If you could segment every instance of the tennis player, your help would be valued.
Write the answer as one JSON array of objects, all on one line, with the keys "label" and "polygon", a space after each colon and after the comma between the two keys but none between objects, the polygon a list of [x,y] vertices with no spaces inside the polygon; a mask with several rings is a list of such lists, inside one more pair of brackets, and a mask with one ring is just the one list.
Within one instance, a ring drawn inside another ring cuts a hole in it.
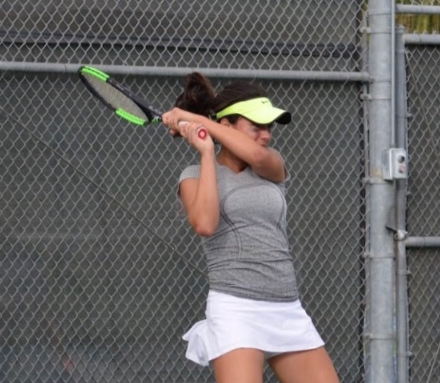
[{"label": "tennis player", "polygon": [[[195,324],[182,338],[188,342],[186,357],[203,366],[212,364],[217,383],[261,383],[266,359],[281,383],[339,383],[337,375],[319,334],[300,302],[286,229],[286,184],[290,177],[281,154],[269,147],[273,123],[288,124],[291,120],[291,113],[274,107],[263,89],[251,83],[233,82],[215,94],[210,81],[198,72],[187,76],[185,89],[178,99],[177,106],[163,115],[163,121],[170,129],[172,135],[180,134],[200,153],[200,163],[187,167],[180,175],[179,194],[190,224],[201,239],[208,266],[209,286],[205,319]],[[202,140],[197,133],[203,127],[209,135]],[[201,106],[197,114],[186,111],[194,109],[194,103]],[[221,144],[217,154],[213,142]],[[187,121],[187,124],[179,125],[179,121]]]}]

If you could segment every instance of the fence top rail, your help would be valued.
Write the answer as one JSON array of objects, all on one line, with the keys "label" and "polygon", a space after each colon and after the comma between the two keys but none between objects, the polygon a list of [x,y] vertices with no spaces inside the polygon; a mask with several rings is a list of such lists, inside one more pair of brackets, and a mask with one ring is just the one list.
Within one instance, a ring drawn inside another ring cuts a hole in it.
[{"label": "fence top rail", "polygon": [[414,248],[421,247],[421,248],[425,247],[440,248],[440,237],[408,237],[405,241],[405,246],[408,248]]},{"label": "fence top rail", "polygon": [[434,34],[414,34],[408,33],[410,34],[404,34],[403,37],[404,43],[408,45],[440,45],[440,35]]},{"label": "fence top rail", "polygon": [[[87,63],[110,74],[133,75],[170,77],[178,77],[183,76],[196,70],[202,72],[208,76],[220,78],[240,78],[257,79],[280,80],[293,81],[297,80],[322,81],[363,82],[368,82],[370,78],[369,74],[365,72],[339,72],[317,71],[258,70],[224,69],[201,68],[157,67],[128,66],[120,65],[95,65]],[[23,62],[10,62],[0,61],[0,71],[6,71],[66,73],[76,73],[82,64],[39,63]]]}]

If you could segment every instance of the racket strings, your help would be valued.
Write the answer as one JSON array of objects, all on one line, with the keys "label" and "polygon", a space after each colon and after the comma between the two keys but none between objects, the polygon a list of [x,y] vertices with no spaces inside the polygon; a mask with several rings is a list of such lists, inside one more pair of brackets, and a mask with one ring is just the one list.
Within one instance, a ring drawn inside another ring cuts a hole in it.
[{"label": "racket strings", "polygon": [[81,74],[89,84],[89,85],[100,98],[106,103],[110,105],[114,109],[123,111],[143,120],[147,121],[151,119],[137,106],[135,102],[121,92],[109,83],[101,80],[92,75],[85,73]]}]

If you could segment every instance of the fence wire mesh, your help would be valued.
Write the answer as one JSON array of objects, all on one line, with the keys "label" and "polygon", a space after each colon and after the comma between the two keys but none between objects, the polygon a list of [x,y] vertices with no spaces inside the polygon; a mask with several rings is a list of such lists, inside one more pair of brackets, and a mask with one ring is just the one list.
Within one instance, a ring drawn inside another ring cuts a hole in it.
[{"label": "fence wire mesh", "polygon": [[292,69],[354,71],[360,61],[360,55],[357,30],[361,19],[359,2],[346,0],[332,1],[281,1],[274,3],[266,0],[257,2],[251,1],[166,0],[143,1],[135,0],[101,1],[83,0],[57,1],[3,0],[2,5],[2,38],[4,42],[2,56],[9,61],[56,62],[97,62],[101,64],[176,67],[199,67],[202,62],[206,66],[219,68],[264,69]]},{"label": "fence wire mesh", "polygon": [[[207,291],[206,266],[196,237],[189,228],[175,193],[180,170],[197,160],[194,153],[182,140],[173,140],[162,126],[139,129],[121,122],[92,99],[74,74],[40,72],[0,71],[0,196],[0,382],[214,382],[212,371],[187,361],[181,335],[196,321],[203,318]],[[188,68],[340,72],[359,72],[366,67],[365,2],[349,0],[315,1],[143,1],[82,1],[3,0],[0,10],[0,55],[2,62],[52,64],[91,64],[163,68],[163,76],[118,75],[118,79],[136,92],[147,96],[157,109],[167,110],[181,90],[183,79],[166,73],[167,68]],[[368,134],[362,84],[351,82],[271,80],[256,76],[253,80],[264,86],[275,103],[292,110],[294,124],[274,129],[274,146],[284,154],[292,178],[288,191],[288,230],[303,303],[326,342],[342,382],[363,382],[366,365],[363,341],[366,269],[363,260],[367,245],[368,209],[364,180],[367,170]],[[408,224],[412,235],[438,235],[438,185],[434,179],[438,172],[436,118],[436,49],[422,50],[410,50],[411,73],[407,83],[421,86],[409,90],[410,107],[416,111],[410,127],[411,193]],[[439,376],[439,365],[430,370],[424,362],[435,356],[435,342],[427,347],[428,339],[438,339],[438,251],[411,250],[411,339],[414,352],[412,382],[425,381],[428,375]],[[217,89],[229,81],[227,72],[212,80]],[[277,381],[269,369],[265,370],[265,381]]]},{"label": "fence wire mesh", "polygon": [[[127,126],[105,111],[84,91],[75,75],[54,75],[10,74],[2,76],[1,102],[5,110],[1,115],[2,167],[2,238],[1,297],[3,324],[1,330],[2,351],[1,378],[5,381],[25,381],[32,376],[44,382],[69,377],[70,381],[141,382],[149,381],[186,382],[213,379],[209,373],[184,360],[184,345],[180,338],[190,324],[203,317],[207,285],[204,262],[196,239],[190,232],[175,195],[178,175],[185,166],[195,160],[194,155],[183,142],[169,138],[163,127],[142,130]],[[360,212],[362,167],[362,125],[359,113],[359,86],[355,84],[262,83],[279,100],[295,107],[295,126],[275,130],[275,145],[284,153],[293,177],[288,194],[290,235],[304,302],[327,341],[340,373],[349,381],[357,378],[362,370],[359,332],[363,281],[361,276],[362,233],[360,227],[363,218]],[[152,79],[121,77],[122,81],[142,93],[155,95],[157,104],[167,109],[182,87],[180,79]],[[36,137],[49,144],[50,149],[39,142]],[[112,197],[125,206],[114,203]]]}]

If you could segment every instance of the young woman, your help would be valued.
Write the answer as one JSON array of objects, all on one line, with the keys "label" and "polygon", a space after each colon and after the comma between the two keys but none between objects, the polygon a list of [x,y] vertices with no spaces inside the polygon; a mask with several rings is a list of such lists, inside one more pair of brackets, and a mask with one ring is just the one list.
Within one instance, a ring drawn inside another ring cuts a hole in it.
[{"label": "young woman", "polygon": [[[193,73],[187,77],[184,91],[176,101],[176,107],[162,116],[172,135],[179,134],[200,153],[200,163],[188,167],[182,172],[179,182],[179,194],[191,226],[201,238],[208,266],[209,288],[205,320],[195,324],[183,337],[188,343],[186,357],[202,365],[212,363],[217,383],[262,383],[264,363],[266,359],[281,383],[338,383],[338,378],[324,345],[311,320],[302,307],[299,298],[286,230],[286,181],[290,178],[282,156],[269,146],[273,123],[288,124],[291,119],[290,113],[273,106],[262,88],[250,83],[237,82],[229,84],[216,94],[207,78],[199,73]],[[204,140],[198,136],[199,129],[205,129],[208,133]],[[216,154],[214,142],[222,146]]]}]

